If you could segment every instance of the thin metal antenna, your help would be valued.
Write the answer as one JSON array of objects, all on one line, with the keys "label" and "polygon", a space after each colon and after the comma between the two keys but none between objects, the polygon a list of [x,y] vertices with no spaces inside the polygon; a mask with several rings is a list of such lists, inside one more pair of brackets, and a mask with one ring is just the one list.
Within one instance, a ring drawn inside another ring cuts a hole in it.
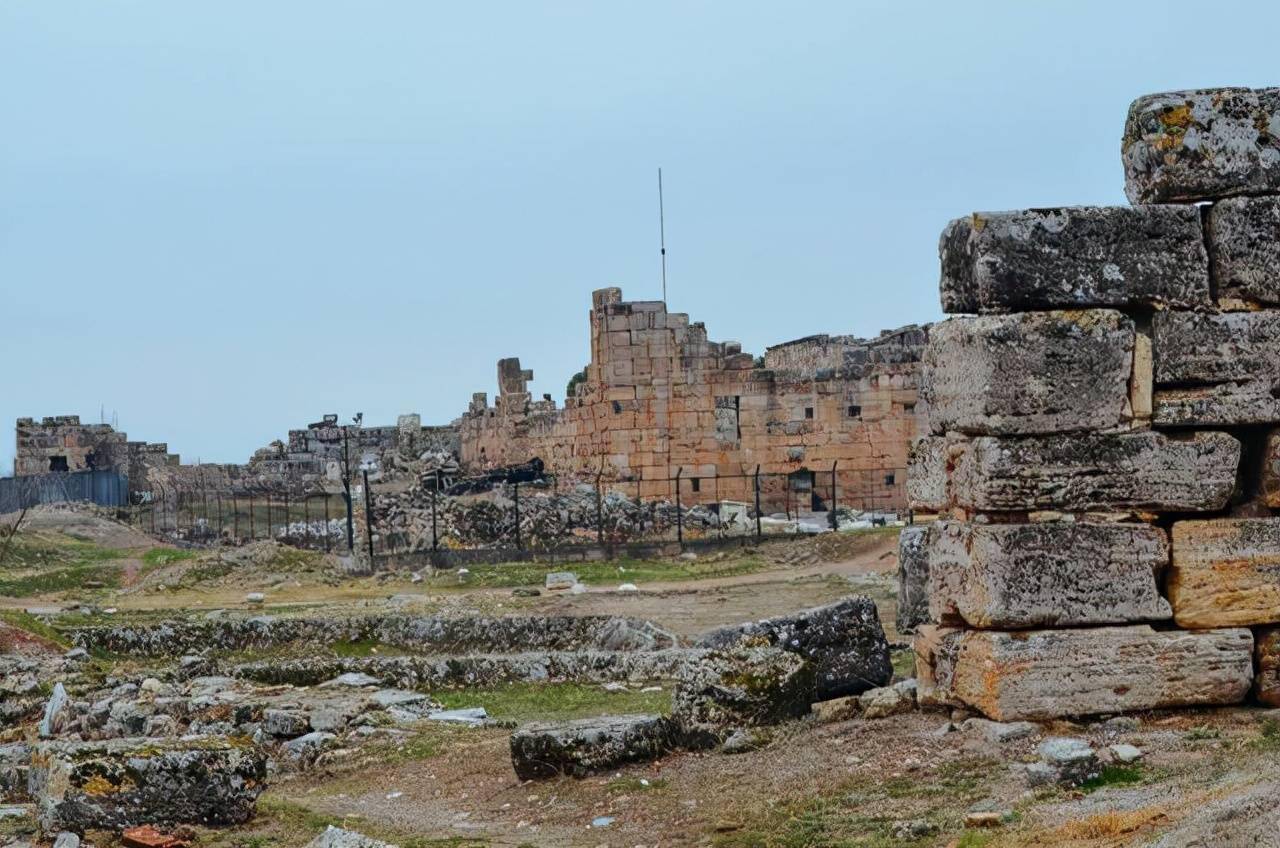
[{"label": "thin metal antenna", "polygon": [[667,284],[665,238],[665,230],[662,175],[662,170],[659,166],[658,173],[659,209],[660,213],[660,243],[662,278],[662,299],[665,305],[667,299]]}]

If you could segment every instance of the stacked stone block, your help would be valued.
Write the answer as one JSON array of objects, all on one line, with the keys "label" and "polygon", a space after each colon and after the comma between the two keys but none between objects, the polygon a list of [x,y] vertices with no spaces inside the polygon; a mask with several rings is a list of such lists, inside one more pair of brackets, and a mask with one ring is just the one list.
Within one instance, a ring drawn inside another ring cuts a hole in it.
[{"label": "stacked stone block", "polygon": [[1041,209],[973,215],[949,223],[940,241],[942,304],[952,317],[933,328],[924,356],[920,395],[929,410],[928,435],[912,449],[907,492],[914,508],[939,512],[938,522],[903,534],[900,627],[916,631],[917,670],[923,699],[968,705],[996,719],[1046,718],[1191,705],[1231,704],[1253,695],[1264,703],[1280,703],[1280,307],[1280,90],[1217,89],[1146,96],[1132,104],[1122,146],[1130,207]]}]

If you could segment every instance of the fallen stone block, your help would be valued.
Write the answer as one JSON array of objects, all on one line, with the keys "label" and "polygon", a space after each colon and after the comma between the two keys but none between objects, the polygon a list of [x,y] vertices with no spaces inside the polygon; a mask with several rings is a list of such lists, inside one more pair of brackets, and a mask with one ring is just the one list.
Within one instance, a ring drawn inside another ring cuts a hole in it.
[{"label": "fallen stone block", "polygon": [[859,696],[859,704],[863,717],[869,719],[877,719],[912,711],[916,706],[916,681],[912,678],[892,685],[869,690]]},{"label": "fallen stone block", "polygon": [[1280,518],[1182,521],[1172,527],[1173,553],[1167,588],[1175,620],[1180,626],[1190,628],[1222,627],[1280,623]]},{"label": "fallen stone block", "polygon": [[1254,696],[1260,703],[1275,707],[1280,707],[1280,628],[1259,628],[1255,633],[1255,659],[1256,675],[1254,683]]},{"label": "fallen stone block", "polygon": [[1108,524],[1061,522],[1018,524],[979,524],[943,520],[934,524],[928,553],[930,619],[945,624],[1002,629],[1128,623],[1169,619],[1170,605],[1160,594],[1158,580],[1169,561],[1169,548],[1165,530],[1143,524]]},{"label": "fallen stone block", "polygon": [[306,766],[314,762],[321,753],[335,742],[337,738],[334,733],[323,731],[313,731],[304,735],[288,740],[281,745],[281,751],[289,761],[300,766]]},{"label": "fallen stone block", "polygon": [[329,825],[324,832],[318,835],[308,844],[306,848],[397,848],[399,846],[373,839],[357,832]]},{"label": "fallen stone block", "polygon": [[1280,311],[1215,313],[1158,312],[1153,321],[1153,345],[1155,357],[1154,423],[1165,426],[1261,424],[1280,421]]},{"label": "fallen stone block", "polygon": [[1194,202],[1247,194],[1280,193],[1280,157],[1277,153],[1276,138],[1280,136],[1280,88],[1251,89],[1234,87],[1167,92],[1141,96],[1130,105],[1122,142],[1122,155],[1126,179],[1126,195],[1132,203]]},{"label": "fallen stone block", "polygon": [[821,700],[859,693],[889,683],[893,673],[889,650],[874,601],[864,596],[851,596],[834,603],[793,614],[714,630],[700,640],[700,647],[723,649],[739,645],[771,645],[799,655],[813,663],[817,686],[809,700]]},{"label": "fallen stone block", "polygon": [[1069,786],[1078,786],[1100,775],[1101,769],[1096,751],[1084,740],[1066,737],[1049,737],[1038,746],[1037,751],[1041,759],[1026,769],[1027,782],[1033,787],[1050,784]]},{"label": "fallen stone block", "polygon": [[981,718],[969,718],[962,723],[961,730],[978,736],[987,742],[994,744],[1005,744],[1031,738],[1039,734],[1040,730],[1039,726],[1033,723],[1025,721],[1007,722],[999,722]]},{"label": "fallen stone block", "polygon": [[262,728],[265,733],[278,737],[292,738],[300,736],[306,733],[311,729],[307,716],[299,713],[284,710],[268,709],[263,712]]},{"label": "fallen stone block", "polygon": [[1253,639],[1249,630],[1157,631],[1146,625],[1118,627],[1001,632],[991,631],[951,631],[943,637],[941,649],[933,649],[931,670],[939,689],[996,720],[1035,720],[1183,706],[1238,704],[1250,690],[1253,673]]},{"label": "fallen stone block", "polygon": [[929,527],[922,525],[913,525],[903,529],[899,537],[898,572],[898,589],[896,601],[895,629],[901,634],[912,633],[918,625],[929,622]]},{"label": "fallen stone block", "polygon": [[[937,452],[943,456],[942,471],[950,504],[969,509],[985,511],[1059,510],[1071,512],[1137,510],[1180,512],[1216,511],[1225,507],[1234,491],[1241,452],[1240,442],[1228,434],[1210,431],[1182,437],[1145,431],[1115,434],[1081,434],[1024,438],[980,437],[969,440],[930,437],[943,443],[917,453]],[[937,474],[936,465],[919,468],[922,473]]]},{"label": "fallen stone block", "polygon": [[802,716],[809,712],[816,683],[813,665],[796,655],[773,647],[738,648],[713,650],[690,662],[682,669],[674,690],[672,714],[679,724],[685,744],[699,748],[715,747],[738,728],[771,725]]},{"label": "fallen stone block", "polygon": [[1206,221],[1206,232],[1211,247],[1210,255],[1219,298],[1271,305],[1280,304],[1280,197],[1237,197],[1220,201],[1210,207]]},{"label": "fallen stone block", "polygon": [[116,830],[148,823],[218,825],[243,823],[252,817],[257,796],[265,788],[266,756],[257,748],[211,737],[162,743],[152,740],[124,739],[105,742],[71,743],[48,742],[38,745],[33,754],[28,790],[37,803],[40,821],[45,830],[68,829],[80,832],[87,828]]},{"label": "fallen stone block", "polygon": [[1130,385],[1134,364],[1135,330],[1133,322],[1118,311],[1101,309],[952,318],[932,326],[924,351],[919,395],[928,407],[930,428],[937,435],[952,431],[975,435],[1035,435],[1088,430],[1115,430],[1131,422]]},{"label": "fallen stone block", "polygon": [[1210,304],[1209,262],[1204,245],[1199,212],[1195,206],[1157,205],[1129,207],[1070,207],[975,214],[950,222],[940,240],[942,306],[947,313],[1013,312],[1042,309],[1157,305],[1169,308],[1193,308]]},{"label": "fallen stone block", "polygon": [[657,759],[680,746],[679,726],[669,717],[653,715],[625,715],[596,717],[564,722],[530,724],[517,729],[509,740],[514,771],[521,781],[567,775],[579,777],[614,768],[622,764]]}]

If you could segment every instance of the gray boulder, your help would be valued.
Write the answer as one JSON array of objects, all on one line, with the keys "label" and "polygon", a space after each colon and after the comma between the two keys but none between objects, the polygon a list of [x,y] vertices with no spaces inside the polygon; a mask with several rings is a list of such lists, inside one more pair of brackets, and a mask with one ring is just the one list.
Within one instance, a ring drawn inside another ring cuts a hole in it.
[{"label": "gray boulder", "polygon": [[669,717],[653,715],[626,715],[597,717],[565,722],[529,724],[518,729],[510,738],[510,749],[515,773],[522,780],[568,775],[580,777],[612,768],[625,763],[656,759],[679,746],[680,736],[678,725]]},{"label": "gray boulder", "polygon": [[716,649],[724,649],[739,645],[771,645],[799,655],[813,663],[816,677],[815,689],[810,700],[824,700],[858,693],[889,683],[893,673],[888,646],[874,601],[864,596],[850,596],[835,603],[788,615],[715,630],[700,639],[700,646]]},{"label": "gray boulder", "polygon": [[797,655],[772,647],[738,647],[711,651],[690,662],[682,669],[673,693],[673,716],[679,724],[685,742],[692,747],[715,747],[738,728],[771,725],[808,714],[815,687],[814,667]]},{"label": "gray boulder", "polygon": [[308,844],[306,848],[398,848],[398,846],[370,838],[359,833],[330,825],[326,830],[317,836]]}]

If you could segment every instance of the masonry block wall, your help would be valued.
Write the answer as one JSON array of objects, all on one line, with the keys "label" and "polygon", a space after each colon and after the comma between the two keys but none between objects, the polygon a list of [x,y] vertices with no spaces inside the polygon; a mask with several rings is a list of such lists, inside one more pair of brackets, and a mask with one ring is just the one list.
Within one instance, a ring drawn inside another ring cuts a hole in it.
[{"label": "masonry block wall", "polygon": [[771,508],[781,509],[782,487],[806,488],[814,471],[819,489],[828,484],[833,463],[839,462],[840,501],[854,506],[902,509],[906,502],[904,480],[909,444],[918,433],[917,384],[920,354],[928,329],[913,325],[869,341],[847,337],[816,336],[769,348],[760,363],[736,342],[710,342],[705,326],[657,301],[624,302],[619,288],[596,290],[589,316],[591,357],[583,378],[561,409],[548,397],[535,401],[526,387],[533,372],[522,369],[518,359],[503,359],[498,366],[499,393],[493,406],[481,392],[458,422],[463,467],[476,470],[539,458],[555,474],[629,484],[623,490],[647,498],[672,498],[675,474],[682,473],[681,497],[690,502],[720,499],[751,500],[754,473],[793,475],[765,481]]},{"label": "masonry block wall", "polygon": [[1047,718],[1178,706],[1237,703],[1249,697],[1280,705],[1280,456],[1280,89],[1214,89],[1151,95],[1133,102],[1121,144],[1130,207],[1072,207],[972,214],[948,224],[940,241],[943,310],[960,314],[932,328],[919,389],[929,408],[929,435],[914,448],[908,486],[913,505],[943,515],[932,527],[911,528],[903,535],[899,627],[916,629],[917,670],[923,696],[976,708],[994,719]]}]

